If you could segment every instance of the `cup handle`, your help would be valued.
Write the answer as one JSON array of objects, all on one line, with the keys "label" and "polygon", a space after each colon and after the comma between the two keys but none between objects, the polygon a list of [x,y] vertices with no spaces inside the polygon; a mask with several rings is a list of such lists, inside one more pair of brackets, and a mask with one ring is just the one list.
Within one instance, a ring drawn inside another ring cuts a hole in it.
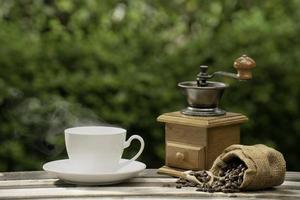
[{"label": "cup handle", "polygon": [[124,149],[130,146],[132,140],[137,139],[138,141],[139,139],[140,145],[141,143],[140,148],[137,154],[128,161],[133,161],[137,159],[141,154],[144,148],[144,141],[142,137],[138,135],[133,135],[126,141],[125,141],[124,145]]}]

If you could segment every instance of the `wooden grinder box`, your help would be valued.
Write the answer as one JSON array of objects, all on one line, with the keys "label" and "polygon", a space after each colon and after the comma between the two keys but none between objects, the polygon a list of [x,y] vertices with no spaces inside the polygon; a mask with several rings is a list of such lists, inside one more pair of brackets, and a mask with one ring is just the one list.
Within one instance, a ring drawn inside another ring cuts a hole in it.
[{"label": "wooden grinder box", "polygon": [[161,170],[170,167],[191,170],[199,170],[208,169],[212,166],[213,162],[216,158],[224,149],[232,144],[240,144],[240,125],[248,120],[248,118],[241,114],[228,112],[224,115],[220,116],[207,117],[191,116],[184,115],[179,112],[172,112],[170,113],[166,113],[158,117],[157,121],[165,123],[165,166],[160,169]]}]

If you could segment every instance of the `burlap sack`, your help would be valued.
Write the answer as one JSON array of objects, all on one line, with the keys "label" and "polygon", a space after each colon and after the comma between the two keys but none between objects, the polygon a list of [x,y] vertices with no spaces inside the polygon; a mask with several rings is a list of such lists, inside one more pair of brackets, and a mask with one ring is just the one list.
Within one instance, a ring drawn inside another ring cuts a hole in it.
[{"label": "burlap sack", "polygon": [[279,185],[283,183],[285,177],[286,165],[283,155],[279,152],[274,149],[261,144],[257,145],[250,146],[242,145],[232,145],[225,149],[221,155],[215,160],[211,169],[210,170],[214,175],[218,175],[219,169],[224,167],[226,162],[228,162],[233,158],[238,158],[244,162],[248,169],[245,171],[243,181],[239,189],[248,190],[263,189]]}]

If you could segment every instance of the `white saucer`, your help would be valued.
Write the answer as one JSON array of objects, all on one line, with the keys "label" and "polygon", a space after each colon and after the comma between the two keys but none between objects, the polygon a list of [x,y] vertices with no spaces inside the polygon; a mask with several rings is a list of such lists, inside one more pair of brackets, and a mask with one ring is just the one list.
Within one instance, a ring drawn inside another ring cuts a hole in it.
[{"label": "white saucer", "polygon": [[[138,175],[142,171],[146,168],[145,164],[137,161],[133,161],[126,165],[113,172],[108,172],[104,173],[99,171],[100,172],[88,172],[84,171],[77,166],[74,166],[74,164],[71,164],[69,159],[63,159],[65,160],[60,160],[49,162],[43,165],[43,169],[48,172],[56,176],[60,179],[66,182],[74,184],[87,185],[107,185],[112,184],[119,183],[133,177]],[[121,159],[120,165],[129,160],[125,159]]]}]

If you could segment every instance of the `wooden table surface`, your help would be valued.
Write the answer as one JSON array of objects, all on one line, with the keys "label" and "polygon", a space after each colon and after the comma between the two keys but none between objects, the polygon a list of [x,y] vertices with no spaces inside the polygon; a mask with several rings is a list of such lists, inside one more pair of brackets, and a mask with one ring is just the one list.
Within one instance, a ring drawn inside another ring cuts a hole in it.
[{"label": "wooden table surface", "polygon": [[300,172],[287,172],[285,182],[280,186],[267,190],[246,192],[229,194],[219,193],[212,193],[196,192],[194,188],[188,188],[176,189],[175,184],[176,178],[156,174],[156,169],[147,169],[139,175],[141,176],[129,180],[123,183],[111,186],[78,186],[65,183],[59,180],[43,171],[25,172],[8,172],[0,173],[0,199],[85,199],[98,199],[102,197],[101,199],[185,199],[222,199],[230,197],[237,199],[255,198],[264,199],[300,199]]}]

